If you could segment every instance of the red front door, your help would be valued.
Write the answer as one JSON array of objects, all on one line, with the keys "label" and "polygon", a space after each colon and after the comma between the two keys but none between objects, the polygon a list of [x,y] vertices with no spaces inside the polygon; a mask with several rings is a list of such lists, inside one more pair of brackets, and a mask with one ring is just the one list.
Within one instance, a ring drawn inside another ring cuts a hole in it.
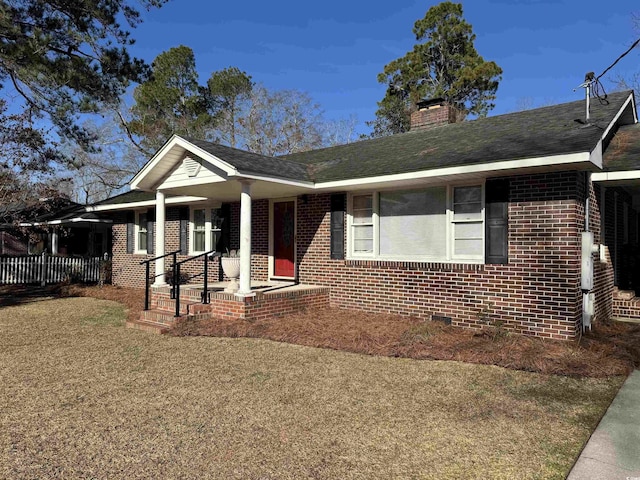
[{"label": "red front door", "polygon": [[274,276],[279,277],[295,277],[295,201],[273,202],[273,241],[274,263]]}]

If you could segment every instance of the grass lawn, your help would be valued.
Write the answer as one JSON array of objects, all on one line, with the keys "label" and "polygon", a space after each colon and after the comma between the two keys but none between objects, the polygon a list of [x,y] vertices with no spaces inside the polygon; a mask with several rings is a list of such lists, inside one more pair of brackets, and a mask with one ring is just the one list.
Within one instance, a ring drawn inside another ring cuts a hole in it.
[{"label": "grass lawn", "polygon": [[124,328],[125,310],[119,303],[91,298],[69,298],[38,301],[0,308],[0,478],[214,478],[263,479],[564,478],[625,377],[581,378],[546,375],[466,363],[364,355],[256,339],[158,336]]}]

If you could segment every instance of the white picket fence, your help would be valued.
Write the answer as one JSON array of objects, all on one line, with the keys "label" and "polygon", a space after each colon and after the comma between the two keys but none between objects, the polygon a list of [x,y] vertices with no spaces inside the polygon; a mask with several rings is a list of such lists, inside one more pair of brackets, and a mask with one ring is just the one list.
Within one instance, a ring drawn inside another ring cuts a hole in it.
[{"label": "white picket fence", "polygon": [[50,283],[58,283],[70,280],[82,282],[98,282],[100,278],[100,257],[68,257],[43,254],[41,255],[32,255],[0,257],[0,284],[33,284],[38,283],[42,285]]}]

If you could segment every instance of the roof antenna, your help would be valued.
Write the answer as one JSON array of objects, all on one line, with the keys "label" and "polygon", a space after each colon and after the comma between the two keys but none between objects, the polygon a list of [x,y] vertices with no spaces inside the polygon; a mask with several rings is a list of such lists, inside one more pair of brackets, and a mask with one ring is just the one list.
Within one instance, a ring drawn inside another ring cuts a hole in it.
[{"label": "roof antenna", "polygon": [[585,123],[589,123],[590,117],[590,106],[591,86],[595,79],[595,75],[594,72],[588,72],[585,76],[585,81],[577,87],[573,89],[574,93],[578,88],[585,88],[586,100],[586,119]]}]

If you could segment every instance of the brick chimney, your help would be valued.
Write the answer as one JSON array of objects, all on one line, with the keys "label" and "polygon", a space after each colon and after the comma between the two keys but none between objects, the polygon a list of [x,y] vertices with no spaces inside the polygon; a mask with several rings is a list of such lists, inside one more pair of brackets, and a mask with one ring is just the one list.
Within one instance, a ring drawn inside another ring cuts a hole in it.
[{"label": "brick chimney", "polygon": [[464,115],[458,109],[450,105],[442,98],[433,98],[435,99],[423,100],[418,102],[416,111],[412,112],[411,117],[410,130],[414,131],[431,129],[448,124],[463,121]]}]

